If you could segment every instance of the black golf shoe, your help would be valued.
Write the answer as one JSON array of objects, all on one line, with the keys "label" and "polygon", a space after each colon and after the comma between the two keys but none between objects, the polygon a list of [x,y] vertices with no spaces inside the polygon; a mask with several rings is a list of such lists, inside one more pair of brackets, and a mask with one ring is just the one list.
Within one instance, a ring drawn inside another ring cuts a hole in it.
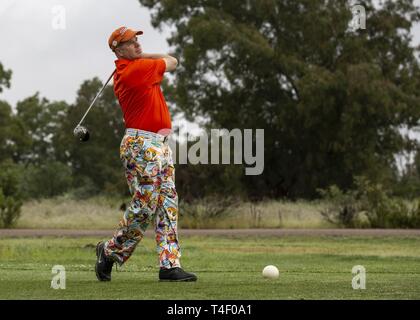
[{"label": "black golf shoe", "polygon": [[197,281],[197,276],[194,274],[185,272],[182,268],[176,267],[174,268],[166,269],[162,268],[160,269],[159,274],[159,280],[162,281],[179,281],[177,282],[184,281]]},{"label": "black golf shoe", "polygon": [[99,281],[111,281],[111,275],[112,269],[114,262],[114,260],[110,258],[105,256],[104,249],[105,242],[99,242],[96,247],[96,253],[97,259],[95,267],[96,276]]}]

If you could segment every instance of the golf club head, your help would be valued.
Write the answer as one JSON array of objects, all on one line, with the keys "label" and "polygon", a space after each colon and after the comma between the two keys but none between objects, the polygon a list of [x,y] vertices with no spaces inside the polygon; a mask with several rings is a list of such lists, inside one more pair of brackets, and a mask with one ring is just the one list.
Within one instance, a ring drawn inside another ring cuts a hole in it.
[{"label": "golf club head", "polygon": [[88,141],[90,136],[89,132],[87,128],[79,125],[74,130],[74,136],[80,140],[80,141],[84,142]]}]

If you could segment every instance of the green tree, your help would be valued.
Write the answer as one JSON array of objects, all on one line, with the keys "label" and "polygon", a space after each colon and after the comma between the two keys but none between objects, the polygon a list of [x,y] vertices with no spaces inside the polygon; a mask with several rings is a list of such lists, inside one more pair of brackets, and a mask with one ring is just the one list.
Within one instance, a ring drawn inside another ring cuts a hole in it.
[{"label": "green tree", "polygon": [[63,163],[56,161],[46,161],[38,165],[30,164],[25,169],[25,173],[22,179],[21,188],[25,198],[48,198],[63,194],[71,188],[73,183],[71,167]]},{"label": "green tree", "polygon": [[20,168],[10,160],[0,162],[0,228],[8,228],[13,226],[16,222],[20,216],[22,203],[21,199],[22,195],[19,188],[22,175]]},{"label": "green tree", "polygon": [[[14,117],[11,106],[4,100],[0,100],[0,163],[6,159],[11,159],[16,151],[17,146],[16,142],[19,135],[19,129],[15,120]],[[0,62],[0,94],[3,90],[3,87],[10,88],[10,81],[12,72],[9,70],[5,70],[2,64]]]},{"label": "green tree", "polygon": [[415,127],[420,115],[420,68],[416,56],[420,51],[411,45],[411,27],[420,20],[420,11],[411,0],[386,0],[378,7],[373,0],[359,1],[365,8],[367,15],[367,30],[354,30],[348,27],[353,15],[348,1],[302,0],[229,0],[176,1],[138,0],[142,4],[152,10],[152,23],[156,27],[166,24],[175,29],[168,41],[173,46],[180,63],[173,82],[173,101],[190,121],[199,116],[205,118],[207,127],[228,128],[265,128],[265,173],[261,176],[243,177],[243,184],[249,195],[263,195],[297,197],[315,197],[316,189],[335,184],[344,190],[350,187],[354,176],[363,175],[374,181],[388,182],[396,169],[394,155],[403,150],[415,149],[416,143],[403,136],[399,130],[401,126]]},{"label": "green tree", "polygon": [[[240,165],[232,166],[226,166],[222,164],[215,165],[199,164],[194,164],[189,163],[185,164],[175,164],[175,172],[177,191],[180,197],[180,200],[187,202],[192,202],[195,200],[218,194],[231,195],[238,197],[243,196],[242,192],[241,177],[244,171],[244,167]],[[182,143],[185,145],[182,149],[190,150],[188,149],[198,141],[190,141]],[[177,143],[177,150],[181,149],[179,141]],[[210,155],[211,151],[209,146],[207,153]]]},{"label": "green tree", "polygon": [[31,143],[30,138],[25,130],[23,123],[16,116],[13,112],[11,106],[5,101],[0,100],[0,161],[7,159],[12,159],[17,163],[21,159],[23,153],[28,152],[27,150],[30,149]]},{"label": "green tree", "polygon": [[[5,226],[12,226],[20,214],[20,204],[22,197],[30,198],[55,196],[64,192],[71,186],[72,178],[72,171],[68,164],[55,161],[55,149],[53,141],[62,124],[68,108],[66,102],[50,102],[44,98],[40,98],[38,92],[36,94],[21,101],[17,105],[17,113],[14,114],[11,107],[7,102],[0,100],[0,195],[1,223]],[[0,93],[1,85],[10,86],[11,71],[5,71],[0,63]]]},{"label": "green tree", "polygon": [[11,70],[5,70],[1,62],[0,65],[0,94],[3,90],[3,87],[10,88],[10,83],[12,72]]},{"label": "green tree", "polygon": [[76,103],[68,108],[62,125],[53,139],[55,153],[58,160],[71,166],[74,177],[74,186],[78,188],[84,188],[87,180],[97,188],[88,187],[90,191],[99,190],[100,192],[121,193],[128,192],[119,155],[119,146],[125,129],[120,107],[115,98],[112,86],[108,86],[93,107],[83,123],[90,130],[90,141],[83,143],[77,140],[73,135],[73,130],[102,86],[100,79],[95,78],[84,82],[79,89]]},{"label": "green tree", "polygon": [[13,149],[13,143],[10,138],[12,132],[11,128],[11,124],[13,120],[13,116],[11,106],[7,102],[0,100],[0,161],[7,159],[12,157]]},{"label": "green tree", "polygon": [[26,164],[35,164],[40,165],[46,161],[55,159],[55,153],[53,141],[54,137],[60,129],[66,116],[66,112],[69,108],[66,102],[51,102],[45,98],[40,98],[38,92],[32,96],[25,99],[17,103],[17,111],[16,120],[21,129],[20,134],[23,138],[24,144],[18,144],[18,160]]}]

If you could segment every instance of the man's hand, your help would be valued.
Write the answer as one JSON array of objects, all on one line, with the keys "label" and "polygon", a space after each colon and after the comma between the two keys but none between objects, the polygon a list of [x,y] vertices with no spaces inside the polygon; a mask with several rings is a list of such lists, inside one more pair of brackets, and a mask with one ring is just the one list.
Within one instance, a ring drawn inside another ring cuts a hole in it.
[{"label": "man's hand", "polygon": [[164,60],[166,64],[166,68],[165,72],[171,72],[176,70],[178,64],[178,60],[175,58],[166,54],[154,54],[142,53],[141,56],[142,59],[162,59]]},{"label": "man's hand", "polygon": [[165,72],[171,72],[176,70],[178,64],[178,60],[175,58],[171,56],[167,56],[169,57],[162,58],[164,59],[166,64],[166,68]]}]

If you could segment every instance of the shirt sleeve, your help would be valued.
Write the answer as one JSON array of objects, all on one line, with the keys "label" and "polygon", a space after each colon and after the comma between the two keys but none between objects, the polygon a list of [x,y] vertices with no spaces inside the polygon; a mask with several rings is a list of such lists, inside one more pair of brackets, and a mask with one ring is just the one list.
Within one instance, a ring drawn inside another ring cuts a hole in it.
[{"label": "shirt sleeve", "polygon": [[140,75],[143,79],[146,84],[152,85],[161,83],[163,79],[164,73],[166,69],[166,62],[162,59],[139,59],[139,69]]}]

